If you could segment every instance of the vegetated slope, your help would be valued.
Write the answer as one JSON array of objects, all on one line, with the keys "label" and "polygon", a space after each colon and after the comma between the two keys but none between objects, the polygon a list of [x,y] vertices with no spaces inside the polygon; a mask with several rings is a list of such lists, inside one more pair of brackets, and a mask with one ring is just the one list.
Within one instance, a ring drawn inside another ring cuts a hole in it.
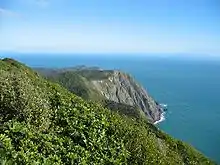
[{"label": "vegetated slope", "polygon": [[175,165],[182,164],[215,164],[190,146],[180,141],[174,139],[159,130],[154,125],[141,120],[135,120],[108,110],[104,108],[100,105],[92,102],[87,102],[58,85],[50,82],[44,79],[29,68],[22,64],[11,59],[0,60],[0,136],[0,164],[98,164],[165,164],[163,165],[171,164]]},{"label": "vegetated slope", "polygon": [[[128,74],[115,70],[102,70],[98,68],[77,67],[75,68],[51,69],[40,68],[36,69],[40,73],[45,76],[49,79],[60,84],[65,87],[72,92],[88,100],[89,99],[94,101],[98,101],[102,103],[107,100],[108,104],[102,104],[111,109],[113,106],[108,106],[111,101],[111,105],[121,104],[117,106],[123,105],[128,107],[128,109],[133,109],[133,113],[136,117],[141,111],[142,117],[145,116],[149,121],[154,122],[160,119],[161,114],[163,111],[162,109],[146,91],[143,87],[139,84]],[[129,113],[123,110],[124,114],[128,114]]]}]

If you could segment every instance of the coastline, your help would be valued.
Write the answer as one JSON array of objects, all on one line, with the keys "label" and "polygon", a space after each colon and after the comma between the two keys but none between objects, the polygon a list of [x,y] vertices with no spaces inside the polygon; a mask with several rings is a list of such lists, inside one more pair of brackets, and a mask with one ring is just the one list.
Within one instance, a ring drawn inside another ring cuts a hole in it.
[{"label": "coastline", "polygon": [[162,112],[160,115],[160,119],[154,122],[153,124],[155,125],[165,120],[165,112]]}]

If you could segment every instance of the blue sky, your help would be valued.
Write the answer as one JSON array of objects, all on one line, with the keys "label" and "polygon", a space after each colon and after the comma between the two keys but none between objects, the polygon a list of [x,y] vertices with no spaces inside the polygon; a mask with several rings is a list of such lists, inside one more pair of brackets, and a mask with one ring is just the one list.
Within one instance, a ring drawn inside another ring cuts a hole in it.
[{"label": "blue sky", "polygon": [[205,54],[220,55],[220,0],[0,0],[0,52],[8,51],[15,52],[55,52],[76,53],[80,52],[85,53],[181,53],[186,53]]}]

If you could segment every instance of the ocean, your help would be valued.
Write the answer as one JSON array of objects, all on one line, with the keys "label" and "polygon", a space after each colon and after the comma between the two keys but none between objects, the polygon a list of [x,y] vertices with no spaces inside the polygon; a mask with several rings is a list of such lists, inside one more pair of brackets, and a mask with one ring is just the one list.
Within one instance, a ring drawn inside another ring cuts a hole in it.
[{"label": "ocean", "polygon": [[10,56],[32,67],[69,67],[79,65],[98,66],[105,69],[118,69],[131,74],[140,84],[144,86],[150,95],[158,102],[168,104],[168,110],[165,115],[166,120],[156,125],[162,130],[174,137],[190,144],[210,158],[220,163],[220,61],[201,59],[190,59],[182,57],[183,58],[165,57],[167,58],[148,56],[128,56],[124,55],[106,56],[97,56],[89,55],[85,56],[69,55],[63,56],[32,55],[28,56],[16,54],[5,55],[10,57]]}]

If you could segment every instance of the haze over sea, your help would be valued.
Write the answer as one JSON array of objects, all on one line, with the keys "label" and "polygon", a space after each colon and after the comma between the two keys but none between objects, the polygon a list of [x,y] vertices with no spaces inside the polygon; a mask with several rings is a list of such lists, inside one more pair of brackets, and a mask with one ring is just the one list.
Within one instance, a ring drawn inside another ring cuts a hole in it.
[{"label": "haze over sea", "polygon": [[220,115],[220,102],[219,98],[220,92],[220,60],[192,59],[168,57],[170,58],[139,56],[125,56],[121,55],[115,56],[93,56],[95,55],[81,56],[72,55],[64,56],[47,56],[42,54],[33,56],[25,56],[17,54],[11,54],[7,57],[12,57],[32,67],[70,67],[78,65],[94,66],[98,66],[105,69],[119,69],[129,73],[135,77],[147,90],[153,98],[161,103],[165,103],[168,104],[168,110],[165,116],[166,120],[158,124],[158,127],[172,136],[182,140],[192,145],[207,156],[220,163],[220,131],[219,127]]}]

